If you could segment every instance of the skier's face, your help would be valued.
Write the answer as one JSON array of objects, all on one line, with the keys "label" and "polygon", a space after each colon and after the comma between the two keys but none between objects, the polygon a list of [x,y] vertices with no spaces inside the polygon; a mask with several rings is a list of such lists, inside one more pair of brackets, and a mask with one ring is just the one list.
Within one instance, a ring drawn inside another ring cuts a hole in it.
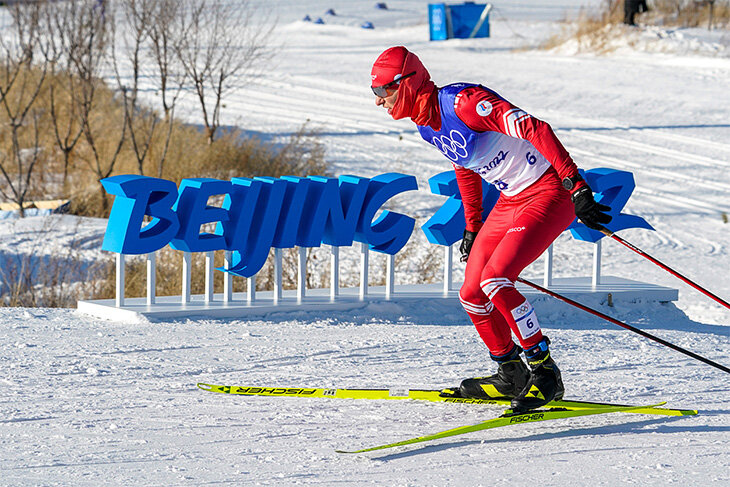
[{"label": "skier's face", "polygon": [[377,106],[383,106],[388,111],[389,115],[396,102],[398,94],[398,90],[388,90],[386,97],[376,96],[375,102]]}]

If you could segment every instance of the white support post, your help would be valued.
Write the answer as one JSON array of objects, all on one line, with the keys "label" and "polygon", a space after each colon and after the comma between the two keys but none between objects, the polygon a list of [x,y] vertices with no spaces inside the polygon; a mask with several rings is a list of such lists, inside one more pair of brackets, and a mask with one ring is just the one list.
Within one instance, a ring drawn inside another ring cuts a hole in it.
[{"label": "white support post", "polygon": [[191,300],[191,283],[192,261],[192,253],[188,252],[183,252],[182,280],[181,301],[183,305],[189,303]]},{"label": "white support post", "polygon": [[283,273],[283,254],[282,249],[278,248],[274,248],[274,279],[273,302],[275,304],[279,303],[282,299],[283,289],[282,277]]},{"label": "white support post", "polygon": [[306,248],[302,247],[298,247],[298,263],[297,286],[297,302],[300,303],[304,300],[306,293]]},{"label": "white support post", "polygon": [[205,257],[205,302],[209,303],[214,301],[214,251],[207,251]]},{"label": "white support post", "polygon": [[247,300],[249,304],[253,303],[255,301],[256,287],[256,275],[247,278]]},{"label": "white support post", "polygon": [[546,251],[545,254],[544,276],[543,283],[544,287],[547,288],[551,287],[552,283],[553,263],[553,245],[551,244]]},{"label": "white support post", "polygon": [[600,283],[601,277],[601,246],[602,240],[598,240],[594,246],[593,261],[593,265],[592,286],[593,288],[597,287]]},{"label": "white support post", "polygon": [[388,255],[386,262],[386,276],[385,299],[391,299],[394,292],[394,275],[395,255]]},{"label": "white support post", "polygon": [[155,304],[156,300],[156,253],[152,252],[147,254],[146,262],[147,284],[147,299],[146,301],[148,306]]},{"label": "white support post", "polygon": [[[225,303],[230,303],[233,299],[233,283],[232,281],[233,275],[228,272],[224,272],[224,281],[223,285],[224,289],[223,295],[223,299]],[[224,269],[230,269],[232,264],[232,251],[224,251]]]},{"label": "white support post", "polygon": [[120,307],[124,306],[125,294],[125,255],[120,253],[116,254],[116,274],[115,283],[116,287],[115,306]]},{"label": "white support post", "polygon": [[331,301],[335,301],[339,294],[339,247],[335,246],[330,246],[330,272],[331,276],[330,283],[330,297]]},{"label": "white support post", "polygon": [[360,275],[360,285],[359,296],[360,300],[364,300],[368,293],[368,283],[369,247],[367,243],[361,243]]},{"label": "white support post", "polygon": [[453,273],[453,249],[451,245],[444,246],[444,255],[443,292],[445,296],[449,296],[448,295],[452,289]]}]

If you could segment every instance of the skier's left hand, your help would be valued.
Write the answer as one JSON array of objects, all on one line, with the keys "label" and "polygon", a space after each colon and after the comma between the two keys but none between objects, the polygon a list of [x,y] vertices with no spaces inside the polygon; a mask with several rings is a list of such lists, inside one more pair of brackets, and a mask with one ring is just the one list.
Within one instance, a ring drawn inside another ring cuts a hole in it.
[{"label": "skier's left hand", "polygon": [[604,224],[609,223],[613,218],[605,212],[610,211],[611,207],[595,202],[592,191],[588,186],[584,186],[576,191],[571,197],[575,207],[575,213],[579,220],[589,228],[596,230],[601,230]]},{"label": "skier's left hand", "polygon": [[473,244],[478,232],[472,232],[465,229],[463,236],[461,244],[459,248],[461,255],[460,262],[466,262],[468,258]]}]

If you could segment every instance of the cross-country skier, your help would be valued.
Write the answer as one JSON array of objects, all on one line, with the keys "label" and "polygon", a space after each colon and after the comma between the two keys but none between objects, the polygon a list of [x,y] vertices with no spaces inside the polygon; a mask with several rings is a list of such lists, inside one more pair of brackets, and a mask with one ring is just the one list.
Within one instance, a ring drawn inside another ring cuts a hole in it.
[{"label": "cross-country skier", "polygon": [[[465,212],[466,227],[460,247],[461,260],[466,262],[465,279],[459,294],[461,303],[498,366],[498,373],[492,376],[462,380],[457,395],[474,398],[511,397],[514,410],[532,409],[562,398],[564,390],[560,372],[549,352],[549,339],[543,335],[534,308],[513,284],[521,271],[543,253],[577,216],[588,227],[595,228],[610,221],[609,207],[595,202],[591,189],[581,177],[575,164],[548,124],[526,113],[488,88],[478,84],[457,83],[438,88],[417,56],[402,46],[388,48],[375,60],[371,74],[376,106],[383,106],[394,119],[411,118],[423,138],[446,156],[453,164]],[[501,195],[483,224],[481,178],[499,188]],[[524,350],[529,370],[520,356]],[[520,345],[514,344],[511,333],[516,335]]]}]

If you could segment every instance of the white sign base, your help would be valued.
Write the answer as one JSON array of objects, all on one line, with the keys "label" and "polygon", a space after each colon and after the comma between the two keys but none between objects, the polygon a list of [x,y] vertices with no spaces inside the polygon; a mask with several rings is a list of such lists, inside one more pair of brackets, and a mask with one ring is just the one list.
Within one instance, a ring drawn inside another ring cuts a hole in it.
[{"label": "white sign base", "polygon": [[[179,296],[157,296],[154,303],[149,304],[146,297],[126,298],[121,306],[117,308],[115,299],[78,302],[78,312],[112,321],[133,322],[187,318],[245,318],[261,316],[274,312],[344,310],[359,308],[372,302],[385,301],[396,303],[417,300],[446,300],[457,309],[461,308],[458,299],[458,287],[445,294],[443,283],[419,285],[400,285],[391,292],[384,286],[370,286],[364,297],[360,288],[340,288],[337,295],[332,296],[330,288],[308,290],[303,297],[298,290],[285,290],[278,300],[272,291],[257,291],[255,300],[248,301],[246,293],[234,293],[228,301],[222,293],[215,294],[211,300],[204,295],[193,295],[187,303]],[[573,278],[553,278],[549,289],[555,292],[580,302],[582,297],[597,297],[611,305],[619,301],[628,302],[639,300],[666,302],[678,300],[678,290],[617,277],[601,276],[600,283],[596,285],[591,277]],[[517,288],[528,298],[545,295],[525,285],[517,283]],[[540,284],[539,279],[527,279]],[[534,307],[540,313],[538,302]]]}]

